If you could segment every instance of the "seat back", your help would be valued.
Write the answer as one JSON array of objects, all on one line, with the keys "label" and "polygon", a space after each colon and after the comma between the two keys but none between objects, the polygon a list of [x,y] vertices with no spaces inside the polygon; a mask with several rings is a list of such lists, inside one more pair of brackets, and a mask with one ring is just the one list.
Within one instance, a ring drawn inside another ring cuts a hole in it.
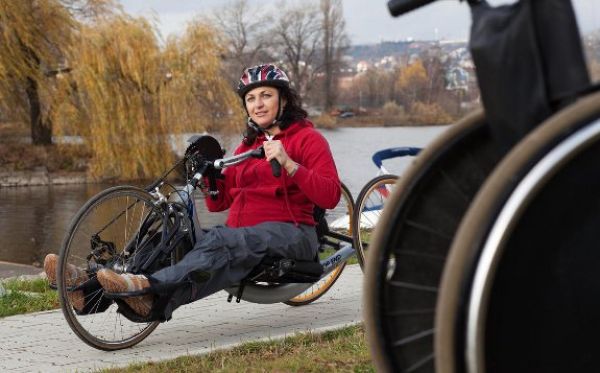
[{"label": "seat back", "polygon": [[313,212],[313,217],[316,223],[315,227],[317,235],[319,242],[321,242],[325,236],[329,231],[328,223],[325,217],[326,213],[326,210],[315,205]]}]

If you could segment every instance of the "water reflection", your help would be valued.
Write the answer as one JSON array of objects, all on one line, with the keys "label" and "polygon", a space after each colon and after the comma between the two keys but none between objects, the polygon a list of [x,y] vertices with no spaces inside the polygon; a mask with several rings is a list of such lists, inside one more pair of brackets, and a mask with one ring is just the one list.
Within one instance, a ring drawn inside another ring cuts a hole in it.
[{"label": "water reflection", "polygon": [[[47,253],[58,253],[64,236],[72,218],[89,198],[112,185],[91,184],[85,185],[46,186],[6,188],[0,188],[0,260],[20,263],[40,265]],[[355,199],[361,187],[377,172],[370,158],[373,152],[383,148],[397,146],[424,146],[445,129],[445,127],[397,128],[349,128],[323,132],[330,144],[341,178],[349,187]],[[207,213],[203,203],[199,198],[198,206],[204,227],[223,223],[227,213]],[[401,174],[410,163],[411,159],[398,159],[386,162],[386,167],[392,172]],[[232,154],[233,146],[229,145],[227,154]]]},{"label": "water reflection", "polygon": [[0,234],[2,238],[0,250],[0,260],[29,264],[39,265],[47,253],[58,252],[61,241],[70,221],[74,214],[87,199],[107,187],[107,185],[96,184],[89,185],[43,186],[16,188],[0,188]]}]

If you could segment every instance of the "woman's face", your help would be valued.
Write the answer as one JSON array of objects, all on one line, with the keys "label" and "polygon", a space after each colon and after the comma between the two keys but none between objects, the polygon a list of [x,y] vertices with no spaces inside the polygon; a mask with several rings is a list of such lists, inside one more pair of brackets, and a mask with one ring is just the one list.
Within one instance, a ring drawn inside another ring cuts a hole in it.
[{"label": "woman's face", "polygon": [[[275,87],[263,86],[262,87],[258,87],[251,90],[245,95],[244,100],[247,110],[252,120],[262,128],[266,128],[273,123],[277,116],[279,100],[279,91]],[[286,103],[282,102],[282,106]]]}]

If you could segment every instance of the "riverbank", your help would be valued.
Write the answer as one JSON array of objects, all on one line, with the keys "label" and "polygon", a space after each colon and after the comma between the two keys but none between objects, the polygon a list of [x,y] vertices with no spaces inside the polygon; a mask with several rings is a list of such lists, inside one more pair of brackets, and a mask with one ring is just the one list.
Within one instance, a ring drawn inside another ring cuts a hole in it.
[{"label": "riverbank", "polygon": [[48,172],[43,166],[41,169],[24,171],[0,171],[0,188],[5,187],[28,186],[58,185],[75,184],[84,184],[92,181],[87,176],[85,172],[72,172],[66,171]]}]

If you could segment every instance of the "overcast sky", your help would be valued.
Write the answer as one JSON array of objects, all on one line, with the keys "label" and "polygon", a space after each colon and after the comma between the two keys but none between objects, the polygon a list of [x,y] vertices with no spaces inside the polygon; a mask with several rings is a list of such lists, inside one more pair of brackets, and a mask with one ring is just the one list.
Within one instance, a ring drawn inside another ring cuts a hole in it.
[{"label": "overcast sky", "polygon": [[[467,39],[470,20],[468,5],[457,0],[441,0],[397,19],[392,18],[387,11],[387,0],[343,0],[347,31],[353,44],[377,43],[383,40],[388,41],[404,40],[410,37],[421,40],[448,39]],[[159,22],[159,28],[163,36],[173,33],[181,33],[185,28],[186,23],[197,15],[209,13],[214,8],[227,4],[227,0],[119,0],[129,14],[153,17]],[[600,0],[574,0],[575,8],[580,26],[584,32],[600,28]],[[282,0],[248,0],[252,9],[272,9]],[[510,0],[489,0],[494,5],[515,2]]]}]

